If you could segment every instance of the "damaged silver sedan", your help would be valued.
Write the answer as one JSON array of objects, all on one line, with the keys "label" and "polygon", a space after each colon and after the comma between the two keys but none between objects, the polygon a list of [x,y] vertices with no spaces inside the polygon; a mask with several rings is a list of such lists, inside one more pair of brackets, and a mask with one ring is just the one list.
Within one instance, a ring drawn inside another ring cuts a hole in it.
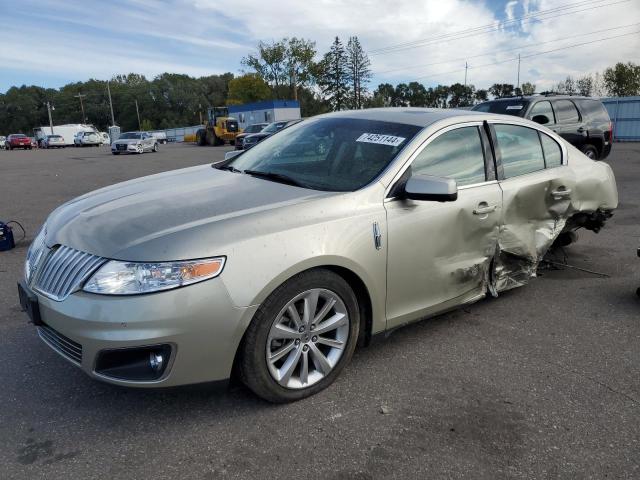
[{"label": "damaged silver sedan", "polygon": [[21,303],[30,314],[44,342],[96,379],[126,386],[157,387],[228,379],[234,370],[255,393],[273,402],[298,400],[329,386],[349,361],[357,344],[366,344],[373,335],[527,283],[553,242],[568,243],[580,227],[598,232],[618,203],[614,174],[606,163],[593,161],[546,128],[521,118],[472,112],[402,108],[339,112],[306,120],[221,163],[169,172],[101,189],[65,204],[52,213],[29,251],[24,281],[19,284]]}]

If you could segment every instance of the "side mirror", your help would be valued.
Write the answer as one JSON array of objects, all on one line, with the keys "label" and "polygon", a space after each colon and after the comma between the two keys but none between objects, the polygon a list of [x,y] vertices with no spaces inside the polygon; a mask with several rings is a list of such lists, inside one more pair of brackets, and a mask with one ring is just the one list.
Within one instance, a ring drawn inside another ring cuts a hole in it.
[{"label": "side mirror", "polygon": [[427,175],[412,175],[406,183],[404,189],[405,198],[416,200],[445,202],[450,201],[455,201],[458,196],[457,182],[454,179]]},{"label": "side mirror", "polygon": [[232,159],[240,155],[245,151],[243,150],[233,150],[235,151],[226,152],[225,155],[224,160],[227,161]]},{"label": "side mirror", "polygon": [[545,115],[536,115],[532,117],[532,121],[536,122],[536,123],[544,125],[549,123],[550,121],[550,119]]}]

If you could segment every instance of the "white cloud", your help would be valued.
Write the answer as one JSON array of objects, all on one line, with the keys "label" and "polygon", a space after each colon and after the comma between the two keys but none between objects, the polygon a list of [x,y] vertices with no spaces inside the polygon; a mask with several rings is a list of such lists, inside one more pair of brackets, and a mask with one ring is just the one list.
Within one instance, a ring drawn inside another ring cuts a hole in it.
[{"label": "white cloud", "polygon": [[[42,19],[41,25],[29,28],[17,24],[14,18],[0,29],[0,68],[36,72],[81,79],[136,70],[149,76],[166,71],[200,75],[239,70],[241,58],[253,50],[258,41],[295,36],[316,40],[319,53],[326,51],[336,35],[346,41],[349,36],[357,35],[367,50],[449,34],[487,24],[500,26],[499,19],[484,0],[471,0],[361,0],[357,2],[338,0],[281,0],[276,3],[263,0],[244,0],[231,6],[218,0],[170,0],[161,3],[149,0],[137,0],[78,4],[45,0],[22,0],[23,8]],[[522,45],[522,55],[635,30],[605,32],[571,40],[539,45],[557,38],[640,22],[640,1],[630,0],[600,8],[591,8],[569,15],[556,15],[542,21],[521,21],[519,27],[498,28],[486,34],[448,40],[383,55],[371,55],[374,82],[407,82],[420,78],[424,84],[463,82],[465,58],[469,61],[468,82],[484,88],[495,82],[516,82],[517,52],[496,53]],[[640,61],[640,38],[640,34],[523,59],[520,80],[536,83],[540,89],[549,88],[568,75],[576,76],[601,70],[618,61]],[[531,12],[567,6],[563,0],[511,0],[504,8],[501,19],[516,18]],[[78,46],[87,46],[98,60],[86,61],[76,54]],[[15,51],[29,51],[29,60],[17,58]],[[61,63],[54,61],[56,51],[65,60]],[[504,62],[490,66],[478,67],[493,62]],[[435,64],[427,67],[413,68],[417,65]],[[604,4],[622,0],[602,0]]]},{"label": "white cloud", "polygon": [[508,21],[509,20],[513,20],[515,16],[514,15],[514,10],[519,1],[515,0],[511,0],[506,4],[505,9],[505,13]]}]

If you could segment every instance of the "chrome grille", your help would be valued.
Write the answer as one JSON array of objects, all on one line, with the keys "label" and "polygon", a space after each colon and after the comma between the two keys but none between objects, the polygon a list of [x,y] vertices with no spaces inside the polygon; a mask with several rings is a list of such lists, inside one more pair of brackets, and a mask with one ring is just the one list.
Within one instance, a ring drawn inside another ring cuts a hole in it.
[{"label": "chrome grille", "polygon": [[37,268],[42,256],[46,249],[45,244],[46,230],[43,226],[40,231],[33,241],[28,250],[25,265],[25,278],[28,284]]},{"label": "chrome grille", "polygon": [[80,364],[82,363],[82,346],[76,342],[63,335],[47,325],[42,325],[38,327],[38,333],[41,339],[52,348],[75,363]]},{"label": "chrome grille", "polygon": [[63,300],[80,286],[88,277],[94,271],[107,260],[103,258],[64,246],[54,249],[45,259],[34,281],[34,289],[46,296],[57,301]]}]

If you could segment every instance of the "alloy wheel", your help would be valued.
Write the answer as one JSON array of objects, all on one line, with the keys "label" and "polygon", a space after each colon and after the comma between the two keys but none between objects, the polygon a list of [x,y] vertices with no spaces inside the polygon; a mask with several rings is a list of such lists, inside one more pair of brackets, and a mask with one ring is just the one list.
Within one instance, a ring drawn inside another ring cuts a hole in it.
[{"label": "alloy wheel", "polygon": [[279,313],[273,322],[267,339],[266,360],[269,372],[276,382],[283,387],[291,389],[301,389],[309,387],[326,377],[338,363],[347,345],[350,326],[350,320],[347,308],[339,296],[330,290],[317,288],[306,291],[291,299]]}]

